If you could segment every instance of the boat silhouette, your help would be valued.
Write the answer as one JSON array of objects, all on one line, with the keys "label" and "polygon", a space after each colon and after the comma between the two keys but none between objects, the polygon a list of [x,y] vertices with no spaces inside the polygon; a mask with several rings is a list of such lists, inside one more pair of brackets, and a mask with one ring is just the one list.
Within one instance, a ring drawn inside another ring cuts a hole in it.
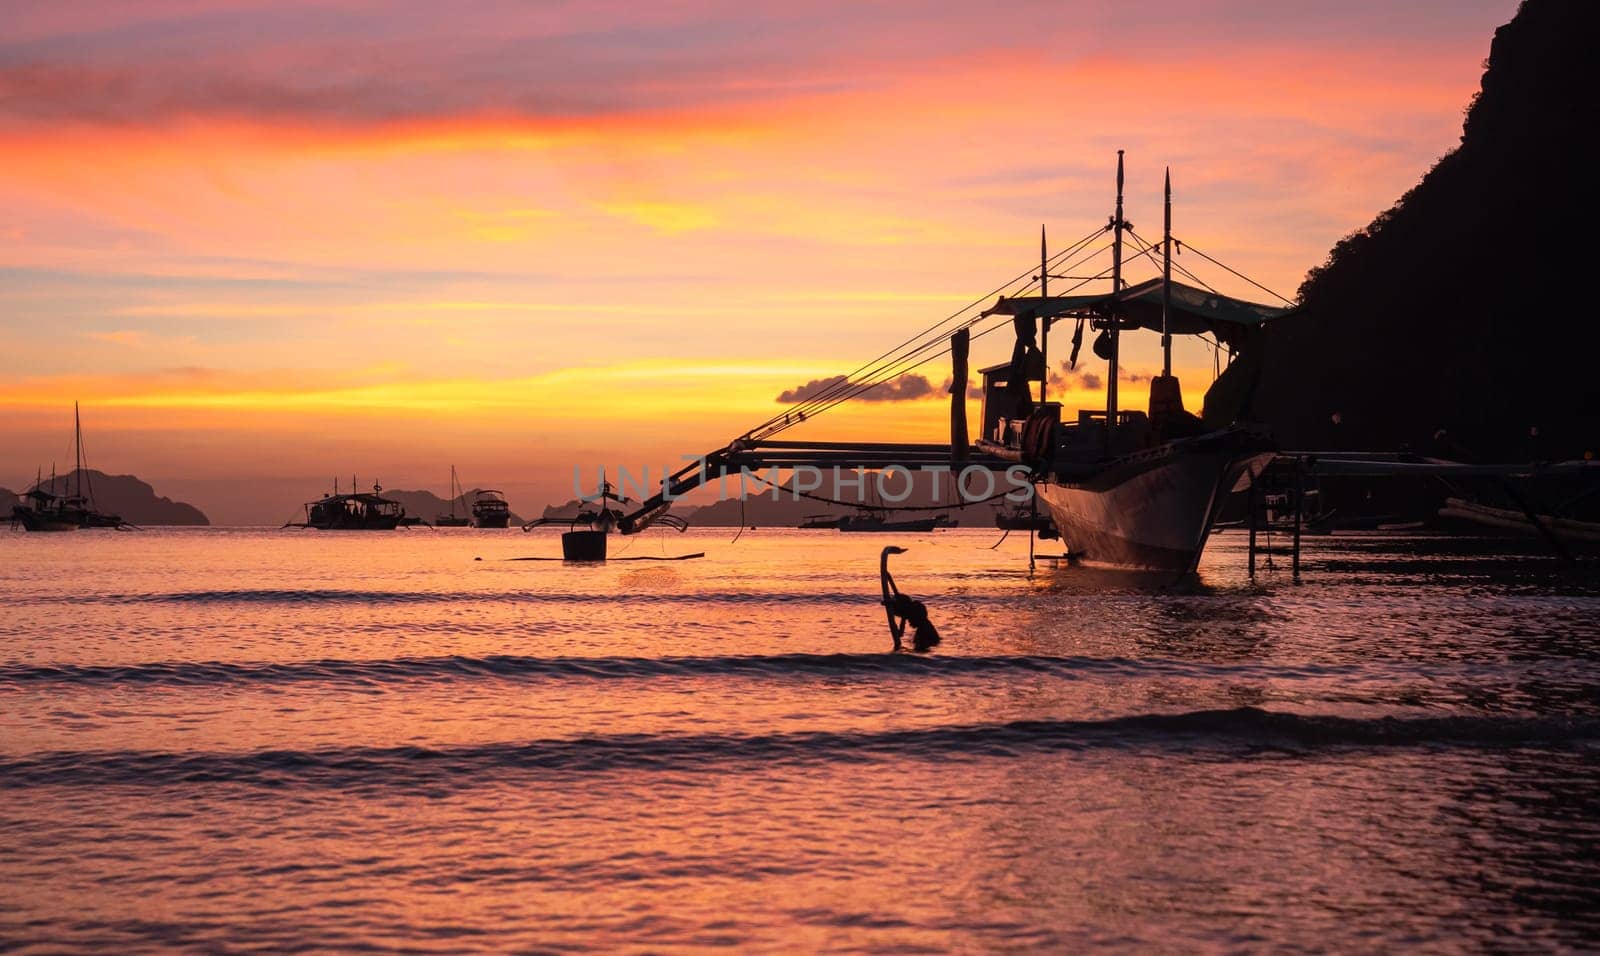
[{"label": "boat silhouette", "polygon": [[99,528],[116,529],[131,527],[118,516],[98,511],[94,504],[92,482],[87,482],[87,463],[83,447],[81,421],[78,403],[74,402],[74,448],[75,470],[66,480],[66,494],[56,494],[58,481],[53,468],[48,492],[39,472],[33,487],[22,495],[24,502],[13,506],[11,517],[12,526],[32,532],[52,532]]},{"label": "boat silhouette", "polygon": [[302,522],[288,522],[283,527],[310,528],[320,530],[392,530],[400,526],[405,516],[405,509],[398,501],[382,497],[380,484],[374,482],[371,493],[363,492],[339,493],[336,478],[334,492],[304,506],[306,519]]},{"label": "boat silhouette", "polygon": [[468,527],[471,523],[471,518],[466,514],[457,514],[456,508],[458,501],[464,504],[465,494],[460,485],[454,464],[451,468],[449,495],[450,499],[450,513],[437,515],[434,522],[435,527]]}]

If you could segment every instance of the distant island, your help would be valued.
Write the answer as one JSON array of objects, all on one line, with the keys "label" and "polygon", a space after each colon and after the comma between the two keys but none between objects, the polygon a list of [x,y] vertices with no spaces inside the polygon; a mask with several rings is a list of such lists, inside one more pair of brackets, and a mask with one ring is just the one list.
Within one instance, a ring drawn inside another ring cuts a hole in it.
[{"label": "distant island", "polygon": [[[124,521],[140,526],[209,526],[210,522],[206,515],[195,506],[158,495],[151,485],[132,475],[109,475],[94,469],[83,469],[81,486],[86,494],[92,491],[94,505],[99,511],[120,516]],[[54,494],[63,495],[74,492],[80,487],[79,472],[75,471],[67,475],[45,480],[38,486]],[[13,504],[17,494],[7,491],[12,497],[4,500]]]}]

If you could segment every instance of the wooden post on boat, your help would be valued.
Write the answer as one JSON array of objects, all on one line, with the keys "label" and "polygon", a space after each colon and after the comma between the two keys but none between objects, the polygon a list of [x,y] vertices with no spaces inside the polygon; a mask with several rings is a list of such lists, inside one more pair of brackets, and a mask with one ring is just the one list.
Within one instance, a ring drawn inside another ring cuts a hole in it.
[{"label": "wooden post on boat", "polygon": [[1257,515],[1259,510],[1261,497],[1260,485],[1262,478],[1258,476],[1251,484],[1247,497],[1248,544],[1247,555],[1248,578],[1253,582],[1256,577],[1257,545]]},{"label": "wooden post on boat", "polygon": [[1304,469],[1305,465],[1304,456],[1297,456],[1295,468],[1295,503],[1293,533],[1292,564],[1292,581],[1296,584],[1300,583],[1300,561],[1304,490],[1305,490]]},{"label": "wooden post on boat", "polygon": [[1112,222],[1113,238],[1112,278],[1113,284],[1111,304],[1108,320],[1109,324],[1109,368],[1107,388],[1107,413],[1105,437],[1106,452],[1109,457],[1113,447],[1112,440],[1118,416],[1119,333],[1120,325],[1117,297],[1121,290],[1124,174],[1124,150],[1118,150],[1115,211]]},{"label": "wooden post on boat", "polygon": [[952,383],[950,387],[951,403],[951,461],[956,464],[969,458],[970,445],[967,418],[967,394],[969,378],[969,357],[971,334],[969,328],[961,328],[951,335],[950,346],[952,365]]}]

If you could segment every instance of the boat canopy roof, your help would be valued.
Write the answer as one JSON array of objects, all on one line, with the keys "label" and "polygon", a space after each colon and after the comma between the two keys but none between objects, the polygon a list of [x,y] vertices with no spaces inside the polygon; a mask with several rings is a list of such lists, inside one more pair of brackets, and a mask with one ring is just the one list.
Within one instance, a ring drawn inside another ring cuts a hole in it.
[{"label": "boat canopy roof", "polygon": [[[1135,327],[1160,331],[1162,322],[1162,279],[1154,278],[1124,289],[1119,295],[1109,292],[1063,296],[1002,297],[983,314],[1049,319],[1090,313],[1104,315],[1114,306]],[[1291,313],[1294,309],[1273,307],[1230,297],[1174,281],[1171,285],[1170,333],[1177,335],[1194,335],[1210,332],[1225,342],[1236,343],[1247,330]]]},{"label": "boat canopy roof", "polygon": [[382,497],[375,493],[348,493],[335,495],[327,495],[315,502],[311,502],[308,504],[325,504],[333,502],[354,501],[375,505],[382,504],[399,504],[395,500]]}]

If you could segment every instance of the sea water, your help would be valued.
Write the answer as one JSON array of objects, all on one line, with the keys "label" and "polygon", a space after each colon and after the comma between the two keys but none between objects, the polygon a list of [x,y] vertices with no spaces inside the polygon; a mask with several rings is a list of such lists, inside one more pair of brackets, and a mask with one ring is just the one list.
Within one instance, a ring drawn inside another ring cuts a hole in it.
[{"label": "sea water", "polygon": [[[1527,544],[1367,537],[1307,539],[1303,584],[1291,583],[1284,553],[1250,583],[1241,534],[1217,536],[1194,583],[1096,572],[1045,560],[1029,573],[1026,537],[976,529],[909,535],[718,529],[612,539],[614,557],[647,559],[705,550],[704,559],[575,565],[505,559],[560,554],[554,534],[460,530],[354,533],[200,529],[0,536],[0,950],[681,950],[918,952],[1075,949],[1088,944],[1167,949],[1588,948],[1600,943],[1600,593],[1593,565],[1565,566]],[[878,550],[891,543],[910,548],[892,564],[901,588],[926,602],[945,642],[930,656],[893,655],[878,594]]]}]

